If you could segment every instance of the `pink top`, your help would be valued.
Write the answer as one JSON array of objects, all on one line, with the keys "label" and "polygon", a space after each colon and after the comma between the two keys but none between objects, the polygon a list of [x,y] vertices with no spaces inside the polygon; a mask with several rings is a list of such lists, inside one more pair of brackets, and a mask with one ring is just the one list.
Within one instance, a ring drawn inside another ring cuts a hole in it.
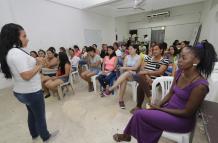
[{"label": "pink top", "polygon": [[103,63],[104,61],[104,67],[105,71],[113,71],[114,70],[116,65],[113,63],[115,63],[116,57],[111,57],[113,58],[109,59],[109,56],[107,56],[105,57]]},{"label": "pink top", "polygon": [[81,51],[79,50],[76,52],[75,50],[75,56],[80,57],[81,55]]}]

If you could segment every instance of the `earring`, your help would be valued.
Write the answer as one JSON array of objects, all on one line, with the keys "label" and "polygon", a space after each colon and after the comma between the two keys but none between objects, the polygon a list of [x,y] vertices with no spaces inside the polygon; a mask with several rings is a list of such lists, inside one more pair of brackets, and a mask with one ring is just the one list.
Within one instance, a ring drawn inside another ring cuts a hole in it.
[{"label": "earring", "polygon": [[198,64],[193,64],[194,67],[198,66],[196,65]]}]

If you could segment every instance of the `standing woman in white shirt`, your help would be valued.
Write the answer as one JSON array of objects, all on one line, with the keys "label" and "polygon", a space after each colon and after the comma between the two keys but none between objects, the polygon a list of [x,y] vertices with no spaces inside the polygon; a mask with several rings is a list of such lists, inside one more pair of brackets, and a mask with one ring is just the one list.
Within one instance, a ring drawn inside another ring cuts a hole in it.
[{"label": "standing woman in white shirt", "polygon": [[29,130],[33,140],[40,136],[44,142],[48,142],[54,139],[58,131],[53,132],[55,133],[50,134],[47,128],[45,113],[45,108],[44,97],[42,91],[41,81],[39,72],[42,67],[43,60],[40,58],[35,59],[23,50],[27,47],[28,41],[26,34],[24,30],[21,26],[16,24],[11,23],[3,26],[0,35],[0,60],[2,71],[6,78],[13,78],[14,86],[13,91],[16,98],[22,103],[26,105],[28,112],[28,122]]}]

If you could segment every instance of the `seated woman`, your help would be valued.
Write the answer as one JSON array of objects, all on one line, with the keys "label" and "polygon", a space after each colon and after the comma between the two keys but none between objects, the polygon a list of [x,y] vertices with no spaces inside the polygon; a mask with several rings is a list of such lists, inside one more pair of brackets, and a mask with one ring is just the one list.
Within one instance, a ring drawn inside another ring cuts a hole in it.
[{"label": "seated woman", "polygon": [[75,54],[78,58],[79,57],[81,56],[81,52],[78,46],[77,45],[73,45],[75,46],[73,47],[75,52]]},{"label": "seated woman", "polygon": [[119,106],[123,109],[125,109],[125,106],[123,98],[126,89],[126,85],[128,81],[132,81],[133,80],[131,75],[136,72],[139,71],[142,60],[140,56],[138,54],[139,52],[138,45],[130,45],[128,49],[129,49],[129,55],[126,56],[124,60],[124,66],[122,67],[120,67],[120,69],[123,73],[121,75],[114,84],[115,85],[111,86],[108,90],[107,89],[104,93],[105,96],[109,95],[111,91],[113,91],[116,87],[120,85],[119,100]]},{"label": "seated woman", "polygon": [[46,57],[46,52],[44,50],[40,49],[38,52],[38,56],[44,58]]},{"label": "seated woman", "polygon": [[133,77],[134,80],[138,82],[137,93],[137,106],[130,111],[132,114],[135,110],[140,109],[141,109],[145,96],[149,98],[145,98],[148,99],[147,102],[150,103],[151,92],[150,94],[150,92],[152,83],[154,79],[163,75],[167,69],[169,63],[168,59],[163,57],[162,55],[164,52],[164,47],[159,44],[156,44],[152,49],[152,57],[150,56],[146,56],[143,65],[144,63],[144,69],[139,72],[138,74],[134,74]]},{"label": "seated woman", "polygon": [[80,59],[80,58],[75,55],[74,49],[71,49],[70,47],[69,51],[69,55],[70,55],[69,59],[71,63],[72,69],[72,71],[77,71],[78,70],[78,66]]},{"label": "seated woman", "polygon": [[66,53],[66,49],[64,47],[60,47],[59,50],[61,52],[62,52]]},{"label": "seated woman", "polygon": [[98,74],[101,70],[101,60],[100,56],[95,53],[95,48],[91,47],[90,46],[87,50],[89,56],[88,61],[89,70],[85,71],[81,73],[81,78],[85,80],[87,83],[88,81],[89,90],[87,91],[91,92],[95,90],[94,89],[93,85],[91,81],[91,77]]},{"label": "seated woman", "polygon": [[103,60],[106,55],[107,57],[107,46],[108,48],[107,44],[102,44],[102,48],[100,54],[100,56]]},{"label": "seated woman", "polygon": [[58,59],[59,58],[55,57],[55,53],[56,54],[54,50],[50,49],[48,49],[47,52],[47,57],[45,63],[45,67],[48,68],[52,69],[57,68],[58,64]]},{"label": "seated woman", "polygon": [[210,75],[214,67],[215,61],[217,61],[217,55],[212,45],[206,41],[204,41],[201,43],[196,45],[196,47],[186,47],[182,49],[181,55],[178,62],[179,69],[176,73],[173,83],[169,92],[158,105],[151,105],[151,108],[147,110],[140,110],[136,111],[126,127],[123,134],[114,134],[114,140],[118,142],[125,141],[130,142],[132,136],[136,138],[139,143],[157,143],[162,134],[163,131],[181,133],[185,133],[189,132],[194,129],[195,123],[195,114],[199,107],[202,103],[209,90],[208,85],[208,81],[206,80]]},{"label": "seated woman", "polygon": [[177,68],[177,64],[178,60],[177,51],[178,53],[176,46],[171,46],[170,45],[169,50],[167,54],[165,54],[165,57],[169,59],[169,65],[166,72],[165,71],[164,76],[174,76]]},{"label": "seated woman", "polygon": [[33,58],[37,58],[38,56],[37,52],[35,51],[31,51],[30,54]]},{"label": "seated woman", "polygon": [[123,54],[119,48],[119,44],[116,42],[114,42],[113,45],[116,55],[118,59],[118,66],[123,66],[123,57],[124,59]]},{"label": "seated woman", "polygon": [[[107,87],[108,89],[109,84],[111,84],[115,78],[116,76],[116,71],[117,61],[118,63],[117,59],[114,49],[112,46],[108,46],[107,49],[107,56],[104,57],[102,68],[102,72],[98,77],[98,79],[100,83],[103,88],[103,90],[104,92]],[[102,92],[102,97],[104,96]]]},{"label": "seated woman", "polygon": [[57,86],[59,86],[59,85],[68,81],[70,73],[71,73],[71,66],[70,62],[66,53],[62,52],[60,52],[58,57],[59,59],[58,72],[57,70],[56,76],[50,77],[50,79],[45,82],[45,86],[46,88],[51,90],[55,92],[57,91]]},{"label": "seated woman", "polygon": [[[58,65],[58,58],[54,55],[56,55],[55,50],[54,51],[53,47],[50,47],[47,51],[47,55],[45,59],[44,58],[44,62],[43,67],[46,68],[52,69],[56,69]],[[41,75],[42,86],[44,90],[46,95],[45,98],[49,97],[50,96],[46,89],[45,84],[46,81],[50,80],[50,77],[55,76],[56,76],[56,75],[55,71],[54,73],[44,74]]]}]

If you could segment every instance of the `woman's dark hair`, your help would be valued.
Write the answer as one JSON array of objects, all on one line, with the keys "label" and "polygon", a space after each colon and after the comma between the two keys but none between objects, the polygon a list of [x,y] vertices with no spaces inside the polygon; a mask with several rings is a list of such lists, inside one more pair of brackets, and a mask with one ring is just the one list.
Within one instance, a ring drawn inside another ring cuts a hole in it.
[{"label": "woman's dark hair", "polygon": [[74,45],[73,47],[74,49],[78,49],[79,51],[79,49],[78,45]]},{"label": "woman's dark hair", "polygon": [[189,46],[190,42],[191,41],[181,41],[187,46]]},{"label": "woman's dark hair", "polygon": [[22,47],[22,43],[19,38],[20,32],[20,31],[24,30],[22,26],[13,23],[9,23],[9,24],[4,25],[1,30],[0,35],[0,62],[2,71],[4,74],[5,78],[12,78],[12,75],[9,67],[6,60],[7,55],[10,49],[15,48],[13,47],[20,48]]},{"label": "woman's dark hair", "polygon": [[36,51],[31,51],[30,54],[33,53],[37,56],[35,57],[38,57],[38,55]]},{"label": "woman's dark hair", "polygon": [[168,45],[167,44],[166,42],[163,42],[159,44],[161,49],[163,49],[162,55],[163,55],[165,50],[166,50]]},{"label": "woman's dark hair", "polygon": [[71,51],[75,52],[75,50],[71,48],[69,48],[69,51]]},{"label": "woman's dark hair", "polygon": [[109,60],[110,59],[115,56],[116,56],[116,54],[114,50],[114,47],[112,46],[107,46],[107,49],[112,49],[113,51],[113,52],[110,56],[107,51],[107,55],[109,56]]},{"label": "woman's dark hair", "polygon": [[58,57],[58,53],[57,55],[56,50],[54,47],[50,47],[47,51],[49,51],[53,53],[56,58]]},{"label": "woman's dark hair", "polygon": [[55,54],[55,51],[52,49],[50,48],[46,51],[48,52],[49,51],[54,54]]},{"label": "woman's dark hair", "polygon": [[38,52],[43,52],[45,56],[46,54],[47,53],[43,50],[41,49],[37,52],[40,53]]},{"label": "woman's dark hair", "polygon": [[179,42],[179,40],[175,40],[173,43],[174,46],[177,46]]},{"label": "woman's dark hair", "polygon": [[66,49],[64,47],[60,47],[60,51],[61,50],[66,53]]},{"label": "woman's dark hair", "polygon": [[135,44],[131,44],[129,47],[131,46],[132,47],[136,50],[136,54],[138,54],[139,56],[140,52],[139,49],[139,45]]},{"label": "woman's dark hair", "polygon": [[59,60],[59,66],[58,67],[60,71],[61,69],[61,72],[65,73],[65,64],[68,64],[66,63],[70,64],[69,58],[68,58],[67,54],[63,52],[59,52],[59,56],[58,54]]},{"label": "woman's dark hair", "polygon": [[119,48],[119,44],[116,42],[114,42],[113,45],[116,45],[117,48]]},{"label": "woman's dark hair", "polygon": [[203,40],[202,42],[197,44],[193,47],[190,46],[188,47],[200,61],[200,62],[197,66],[197,68],[201,74],[202,73],[207,79],[210,76],[214,68],[215,62],[217,62],[217,54],[212,44],[207,41],[208,40]]},{"label": "woman's dark hair", "polygon": [[87,52],[89,52],[93,51],[95,54],[96,50],[94,47],[91,46],[87,48]]},{"label": "woman's dark hair", "polygon": [[[173,57],[174,56],[176,56],[179,52],[176,46],[172,45],[169,47],[173,47],[174,51]],[[170,49],[169,50],[170,52]]]},{"label": "woman's dark hair", "polygon": [[159,43],[154,46],[154,47],[157,46],[161,49],[159,50],[162,50],[161,56],[162,54],[162,57],[167,46],[167,45],[164,41],[163,43]]},{"label": "woman's dark hair", "polygon": [[52,53],[56,53],[56,49],[53,47],[48,47],[50,48],[46,51],[51,51]]},{"label": "woman's dark hair", "polygon": [[93,44],[92,46],[94,49],[94,45],[97,49],[97,44]]}]

